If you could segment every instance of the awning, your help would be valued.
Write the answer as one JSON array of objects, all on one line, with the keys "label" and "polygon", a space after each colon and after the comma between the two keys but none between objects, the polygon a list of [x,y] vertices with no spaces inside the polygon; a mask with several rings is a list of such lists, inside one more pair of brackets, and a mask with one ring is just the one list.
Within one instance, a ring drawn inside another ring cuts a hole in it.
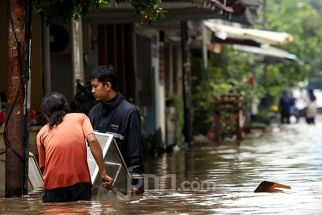
[{"label": "awning", "polygon": [[223,40],[249,40],[262,44],[269,44],[278,45],[285,44],[292,41],[293,37],[288,33],[284,32],[277,32],[264,30],[252,29],[237,27],[224,24],[217,22],[219,21],[213,20],[208,20],[210,21],[205,21],[205,26],[212,31],[215,37],[220,39]]},{"label": "awning", "polygon": [[253,46],[233,45],[233,48],[238,51],[242,51],[254,54],[263,56],[268,59],[270,58],[273,59],[283,59],[298,63],[299,61],[296,55],[290,53],[284,50],[277,48],[269,46],[253,47]]}]

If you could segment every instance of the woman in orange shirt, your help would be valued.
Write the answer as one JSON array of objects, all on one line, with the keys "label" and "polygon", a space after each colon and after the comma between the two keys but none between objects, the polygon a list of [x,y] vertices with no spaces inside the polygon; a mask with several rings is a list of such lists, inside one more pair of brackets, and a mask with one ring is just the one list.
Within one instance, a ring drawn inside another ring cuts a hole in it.
[{"label": "woman in orange shirt", "polygon": [[102,150],[93,132],[92,126],[88,118],[85,114],[77,113],[71,113],[67,114],[69,107],[67,100],[64,96],[58,93],[53,93],[43,98],[41,105],[41,111],[47,122],[42,128],[37,135],[37,145],[39,156],[39,163],[40,167],[43,172],[44,186],[43,202],[61,202],[83,200],[91,200],[91,189],[92,185],[87,160],[86,139],[95,160],[98,165],[101,178],[104,185],[107,189],[111,189],[113,185],[113,179],[107,175],[104,165]]}]

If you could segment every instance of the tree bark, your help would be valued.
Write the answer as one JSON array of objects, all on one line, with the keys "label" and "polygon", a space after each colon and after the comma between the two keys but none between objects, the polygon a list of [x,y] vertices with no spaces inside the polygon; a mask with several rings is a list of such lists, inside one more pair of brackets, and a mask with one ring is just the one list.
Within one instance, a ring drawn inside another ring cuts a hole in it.
[{"label": "tree bark", "polygon": [[25,60],[25,15],[26,9],[24,0],[8,0],[8,4],[9,36],[8,40],[9,48],[9,54],[8,65],[9,63],[8,80],[7,107],[7,118],[6,120],[4,137],[7,149],[6,154],[6,167],[5,171],[6,175],[5,177],[6,181],[5,188],[5,197],[17,197],[22,195],[23,189],[23,176],[24,168],[23,170],[24,148],[24,113],[23,109],[25,92],[24,91],[24,86],[23,75]]}]

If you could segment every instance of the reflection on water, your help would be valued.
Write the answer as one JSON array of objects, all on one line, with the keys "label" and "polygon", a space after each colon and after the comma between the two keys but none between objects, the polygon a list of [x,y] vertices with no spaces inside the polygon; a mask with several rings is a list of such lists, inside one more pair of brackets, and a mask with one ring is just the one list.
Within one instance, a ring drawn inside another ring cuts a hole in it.
[{"label": "reflection on water", "polygon": [[[107,213],[120,214],[134,213],[147,214],[156,213],[221,214],[247,213],[252,214],[279,214],[283,213],[310,214],[317,214],[322,212],[321,204],[322,200],[322,123],[312,127],[302,123],[276,127],[261,137],[251,138],[245,141],[239,146],[232,142],[228,142],[220,145],[208,144],[194,144],[191,150],[182,150],[172,154],[166,154],[157,159],[146,159],[146,166],[148,189],[143,196],[121,201],[116,198],[109,201],[97,201],[51,204],[42,204],[40,192],[33,193],[26,197],[15,199],[0,199],[0,214],[36,213],[53,214],[103,214]],[[273,181],[291,186],[291,189],[281,193],[254,193],[255,188],[263,180]]]}]

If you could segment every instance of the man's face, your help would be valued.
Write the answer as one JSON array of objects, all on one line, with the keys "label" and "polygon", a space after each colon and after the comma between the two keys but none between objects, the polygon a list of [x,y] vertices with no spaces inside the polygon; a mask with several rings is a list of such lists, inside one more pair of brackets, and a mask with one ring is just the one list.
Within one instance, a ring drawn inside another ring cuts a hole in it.
[{"label": "man's face", "polygon": [[101,101],[108,100],[109,96],[109,91],[111,90],[111,86],[109,82],[108,82],[105,84],[104,84],[96,79],[91,79],[91,83],[92,89],[91,91],[94,96],[95,96],[96,100]]}]

